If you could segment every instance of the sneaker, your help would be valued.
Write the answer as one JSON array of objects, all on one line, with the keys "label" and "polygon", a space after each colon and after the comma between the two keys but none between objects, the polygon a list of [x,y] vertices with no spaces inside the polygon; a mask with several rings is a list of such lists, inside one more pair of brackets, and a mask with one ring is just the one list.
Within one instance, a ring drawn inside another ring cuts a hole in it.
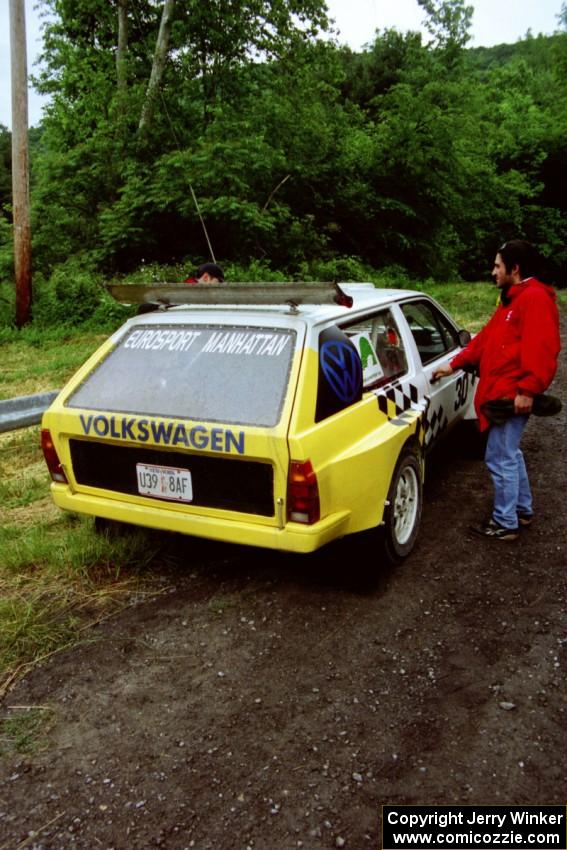
[{"label": "sneaker", "polygon": [[493,519],[492,518],[476,526],[471,527],[471,530],[478,535],[489,539],[505,541],[513,541],[519,537],[519,527],[510,529],[502,526]]},{"label": "sneaker", "polygon": [[529,527],[533,522],[534,518],[533,514],[518,513],[518,518],[519,526],[524,527]]}]

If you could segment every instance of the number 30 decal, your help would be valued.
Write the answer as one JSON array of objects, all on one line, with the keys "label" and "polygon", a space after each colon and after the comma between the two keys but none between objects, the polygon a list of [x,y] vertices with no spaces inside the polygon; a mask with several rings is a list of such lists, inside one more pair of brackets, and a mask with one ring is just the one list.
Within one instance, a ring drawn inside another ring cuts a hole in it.
[{"label": "number 30 decal", "polygon": [[454,405],[455,412],[466,403],[468,394],[469,380],[468,374],[464,373],[457,378],[456,385],[456,399]]}]

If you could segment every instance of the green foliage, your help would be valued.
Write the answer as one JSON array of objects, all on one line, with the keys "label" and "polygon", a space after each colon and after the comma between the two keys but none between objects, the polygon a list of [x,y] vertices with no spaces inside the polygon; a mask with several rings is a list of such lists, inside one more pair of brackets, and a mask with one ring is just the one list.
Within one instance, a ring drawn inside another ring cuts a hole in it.
[{"label": "green foliage", "polygon": [[161,265],[156,262],[145,263],[142,259],[140,266],[122,278],[117,278],[115,282],[149,283],[164,282],[180,282],[191,276],[194,271],[201,264],[202,260],[194,261],[187,259],[182,262],[170,265]]},{"label": "green foliage", "polygon": [[289,279],[284,273],[273,269],[268,261],[257,260],[247,265],[241,265],[233,262],[223,263],[222,266],[225,273],[225,279],[228,281],[243,282],[283,282]]},{"label": "green foliage", "polygon": [[426,11],[427,15],[425,23],[428,30],[434,38],[434,44],[442,51],[445,64],[449,67],[453,67],[462,57],[462,50],[471,38],[470,31],[474,9],[472,5],[466,6],[463,0],[418,0],[419,5]]},{"label": "green foliage", "polygon": [[11,162],[12,158],[11,151],[11,134],[5,126],[0,123],[0,215],[11,206],[12,194],[11,169]]},{"label": "green foliage", "polygon": [[40,278],[36,281],[32,310],[34,324],[41,329],[51,327],[65,329],[79,325],[86,328],[109,329],[118,326],[127,316],[127,312],[106,293],[101,275],[81,266],[80,258],[75,258],[55,268],[49,279],[45,281]]},{"label": "green foliage", "polygon": [[4,323],[4,309],[6,304],[13,304],[14,287],[10,285],[13,279],[14,260],[13,257],[13,236],[12,225],[4,214],[0,211],[0,328]]},{"label": "green foliage", "polygon": [[100,286],[98,280],[89,272],[81,269],[78,262],[71,261],[67,264],[57,267],[47,282],[38,286],[33,308],[33,319],[40,327],[52,325],[58,326],[83,322],[92,315],[98,306],[100,299]]},{"label": "green foliage", "polygon": [[[408,275],[476,278],[487,275],[497,243],[513,235],[533,239],[550,260],[550,275],[560,282],[567,272],[567,218],[561,177],[567,148],[565,32],[492,48],[466,50],[471,10],[463,0],[420,0],[434,41],[426,46],[418,33],[380,32],[360,55],[314,38],[327,21],[321,0],[276,0],[268,4],[240,0],[231,4],[176,3],[168,56],[152,121],[143,136],[139,133],[162,7],[148,0],[128,2],[129,37],[124,59],[126,90],[119,88],[115,66],[119,22],[116,5],[97,0],[42,0],[51,12],[38,87],[52,96],[52,104],[32,153],[32,223],[34,264],[46,278],[36,283],[36,316],[42,323],[66,321],[71,312],[112,310],[103,300],[95,306],[98,276],[151,275],[156,267],[179,279],[210,254],[209,240],[216,255],[238,269],[279,269],[284,277],[306,276],[319,267],[326,277],[368,277],[364,269],[402,268]],[[0,280],[12,273],[8,218],[0,219]],[[53,279],[76,255],[91,278],[57,286]],[[0,202],[2,187],[2,154],[6,134],[0,131]],[[355,266],[347,275],[340,273],[346,256]]]},{"label": "green foliage", "polygon": [[297,272],[298,278],[306,281],[371,282],[376,278],[376,271],[365,264],[357,257],[342,256],[333,258],[317,260],[309,262],[305,261],[300,264]]}]

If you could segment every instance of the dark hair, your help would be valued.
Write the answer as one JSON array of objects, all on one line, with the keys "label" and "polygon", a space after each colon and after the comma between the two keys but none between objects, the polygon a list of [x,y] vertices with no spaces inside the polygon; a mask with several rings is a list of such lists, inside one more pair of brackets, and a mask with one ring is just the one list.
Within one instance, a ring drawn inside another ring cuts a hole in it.
[{"label": "dark hair", "polygon": [[518,265],[522,279],[536,275],[539,263],[538,253],[532,244],[524,240],[514,239],[503,244],[498,250],[508,274],[511,274],[513,267]]},{"label": "dark hair", "polygon": [[224,282],[224,273],[221,267],[214,263],[205,263],[198,267],[195,277],[198,279],[207,273],[212,277],[217,278],[220,282]]}]

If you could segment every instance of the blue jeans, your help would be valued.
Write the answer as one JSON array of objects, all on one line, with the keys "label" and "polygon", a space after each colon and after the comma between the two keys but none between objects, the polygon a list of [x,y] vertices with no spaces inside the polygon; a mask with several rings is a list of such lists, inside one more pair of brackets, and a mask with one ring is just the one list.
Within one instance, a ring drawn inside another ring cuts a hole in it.
[{"label": "blue jeans", "polygon": [[514,415],[504,424],[490,426],[485,456],[485,461],[492,477],[494,489],[494,500],[493,519],[505,528],[518,528],[518,513],[532,514],[532,497],[523,455],[519,447],[522,435],[529,417],[525,415]]}]

